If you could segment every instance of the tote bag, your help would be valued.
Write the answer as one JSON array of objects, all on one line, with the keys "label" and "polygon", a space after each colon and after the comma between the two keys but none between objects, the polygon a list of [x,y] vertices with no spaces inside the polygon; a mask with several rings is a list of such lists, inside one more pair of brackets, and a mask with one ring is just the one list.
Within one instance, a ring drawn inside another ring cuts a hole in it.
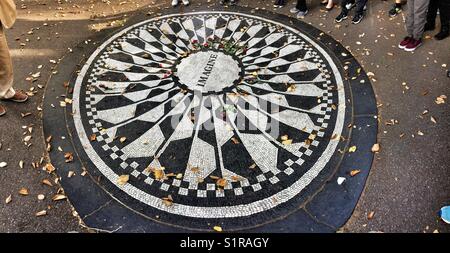
[{"label": "tote bag", "polygon": [[11,28],[13,25],[16,19],[16,6],[13,0],[0,0],[0,21],[2,25],[6,28]]}]

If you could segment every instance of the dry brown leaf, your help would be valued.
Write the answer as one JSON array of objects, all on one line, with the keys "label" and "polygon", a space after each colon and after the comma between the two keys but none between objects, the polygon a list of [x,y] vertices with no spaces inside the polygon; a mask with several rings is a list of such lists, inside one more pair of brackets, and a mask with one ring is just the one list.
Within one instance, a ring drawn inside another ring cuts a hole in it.
[{"label": "dry brown leaf", "polygon": [[288,145],[292,144],[293,139],[292,141],[292,139],[287,139],[289,140],[282,141],[283,146],[284,145]]},{"label": "dry brown leaf", "polygon": [[51,182],[47,179],[43,179],[42,182],[44,184],[49,186],[53,186]]},{"label": "dry brown leaf", "polygon": [[57,194],[53,196],[52,199],[53,201],[57,201],[62,200],[68,198],[64,195],[62,194]]},{"label": "dry brown leaf", "polygon": [[372,211],[368,213],[367,217],[369,220],[373,219],[374,215],[374,211]]},{"label": "dry brown leaf", "polygon": [[256,164],[254,163],[248,167],[250,168],[248,169],[255,169],[256,168]]},{"label": "dry brown leaf", "polygon": [[281,135],[281,140],[284,141],[285,141],[289,139],[288,135],[283,135],[282,137]]},{"label": "dry brown leaf", "polygon": [[90,140],[91,141],[96,141],[97,137],[96,134],[92,134],[92,136],[91,134],[89,138]]},{"label": "dry brown leaf", "polygon": [[55,171],[55,167],[50,163],[47,163],[45,166],[45,170],[49,173],[51,173]]},{"label": "dry brown leaf", "polygon": [[45,210],[43,210],[38,212],[34,215],[38,217],[40,216],[44,216],[47,215],[47,211]]},{"label": "dry brown leaf", "polygon": [[69,152],[66,152],[64,155],[65,160],[66,158],[65,162],[68,163],[72,162],[73,160],[73,154]]},{"label": "dry brown leaf", "polygon": [[122,186],[123,185],[124,185],[128,182],[129,178],[129,175],[122,175],[120,176],[119,177],[117,183]]},{"label": "dry brown leaf", "polygon": [[231,139],[234,144],[239,144],[240,143],[238,139],[234,137],[231,138]]},{"label": "dry brown leaf", "polygon": [[348,151],[350,153],[352,153],[356,151],[357,149],[357,147],[355,146],[351,146]]},{"label": "dry brown leaf", "polygon": [[375,143],[372,147],[371,151],[374,152],[379,152],[381,148],[380,145],[381,144]]},{"label": "dry brown leaf", "polygon": [[350,173],[350,174],[352,177],[360,173],[362,171],[360,170],[352,170]]},{"label": "dry brown leaf", "polygon": [[219,178],[216,182],[217,186],[224,188],[227,184],[227,180],[223,178]]},{"label": "dry brown leaf", "polygon": [[11,202],[12,200],[12,195],[10,195],[5,199],[5,203],[7,204]]},{"label": "dry brown leaf", "polygon": [[23,196],[29,195],[29,192],[27,188],[22,188],[19,190],[19,194],[21,195],[25,195]]},{"label": "dry brown leaf", "polygon": [[161,169],[154,169],[153,171],[155,179],[157,180],[161,180],[165,178],[165,174],[163,170]]},{"label": "dry brown leaf", "polygon": [[432,116],[431,115],[430,119],[434,124],[438,124],[437,123],[436,119]]},{"label": "dry brown leaf", "polygon": [[214,226],[213,229],[218,232],[222,232],[224,230],[219,226]]},{"label": "dry brown leaf", "polygon": [[123,143],[128,139],[126,137],[122,137],[118,140],[122,143]]}]

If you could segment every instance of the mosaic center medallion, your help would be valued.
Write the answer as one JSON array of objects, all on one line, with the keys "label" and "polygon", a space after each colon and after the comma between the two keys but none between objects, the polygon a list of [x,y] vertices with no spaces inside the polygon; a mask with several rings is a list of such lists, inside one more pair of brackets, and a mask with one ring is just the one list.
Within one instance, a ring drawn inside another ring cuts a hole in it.
[{"label": "mosaic center medallion", "polygon": [[209,51],[201,51],[181,60],[180,64],[176,66],[177,73],[180,83],[186,85],[190,90],[206,93],[212,92],[217,93],[221,92],[226,88],[233,86],[236,81],[240,79],[240,75],[241,69],[239,65],[232,57],[221,52]]},{"label": "mosaic center medallion", "polygon": [[[333,59],[319,43],[296,28],[257,16],[230,12],[197,12],[163,16],[147,20],[120,31],[104,42],[88,59],[76,79],[73,95],[73,121],[80,145],[89,162],[87,169],[93,174],[102,176],[105,189],[122,203],[152,219],[179,226],[200,227],[215,219],[244,219],[244,223],[229,223],[229,227],[250,226],[272,220],[280,214],[295,210],[299,200],[336,153],[340,136],[346,123],[345,102],[347,98],[341,73]],[[128,176],[128,181],[123,182],[123,176]]]}]

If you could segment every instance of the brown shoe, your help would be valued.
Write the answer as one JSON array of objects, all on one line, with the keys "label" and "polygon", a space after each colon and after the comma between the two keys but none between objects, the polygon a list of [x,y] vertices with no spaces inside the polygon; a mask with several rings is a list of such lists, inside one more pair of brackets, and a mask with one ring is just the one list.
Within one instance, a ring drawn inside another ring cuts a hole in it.
[{"label": "brown shoe", "polygon": [[16,91],[13,97],[5,99],[3,100],[7,101],[11,101],[15,102],[20,103],[26,102],[28,99],[28,95],[26,95],[26,93],[22,91]]},{"label": "brown shoe", "polygon": [[0,105],[0,117],[6,114],[6,110],[4,106]]}]

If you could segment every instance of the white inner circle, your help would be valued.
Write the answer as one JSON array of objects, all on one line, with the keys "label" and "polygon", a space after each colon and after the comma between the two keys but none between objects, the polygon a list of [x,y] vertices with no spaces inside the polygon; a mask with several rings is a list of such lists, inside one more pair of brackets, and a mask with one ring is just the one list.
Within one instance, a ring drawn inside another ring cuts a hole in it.
[{"label": "white inner circle", "polygon": [[232,57],[221,52],[211,51],[203,51],[191,55],[181,60],[180,64],[177,67],[177,75],[181,83],[187,86],[189,89],[202,92],[221,92],[224,88],[232,86],[235,80],[239,79],[240,68],[237,62]]}]

